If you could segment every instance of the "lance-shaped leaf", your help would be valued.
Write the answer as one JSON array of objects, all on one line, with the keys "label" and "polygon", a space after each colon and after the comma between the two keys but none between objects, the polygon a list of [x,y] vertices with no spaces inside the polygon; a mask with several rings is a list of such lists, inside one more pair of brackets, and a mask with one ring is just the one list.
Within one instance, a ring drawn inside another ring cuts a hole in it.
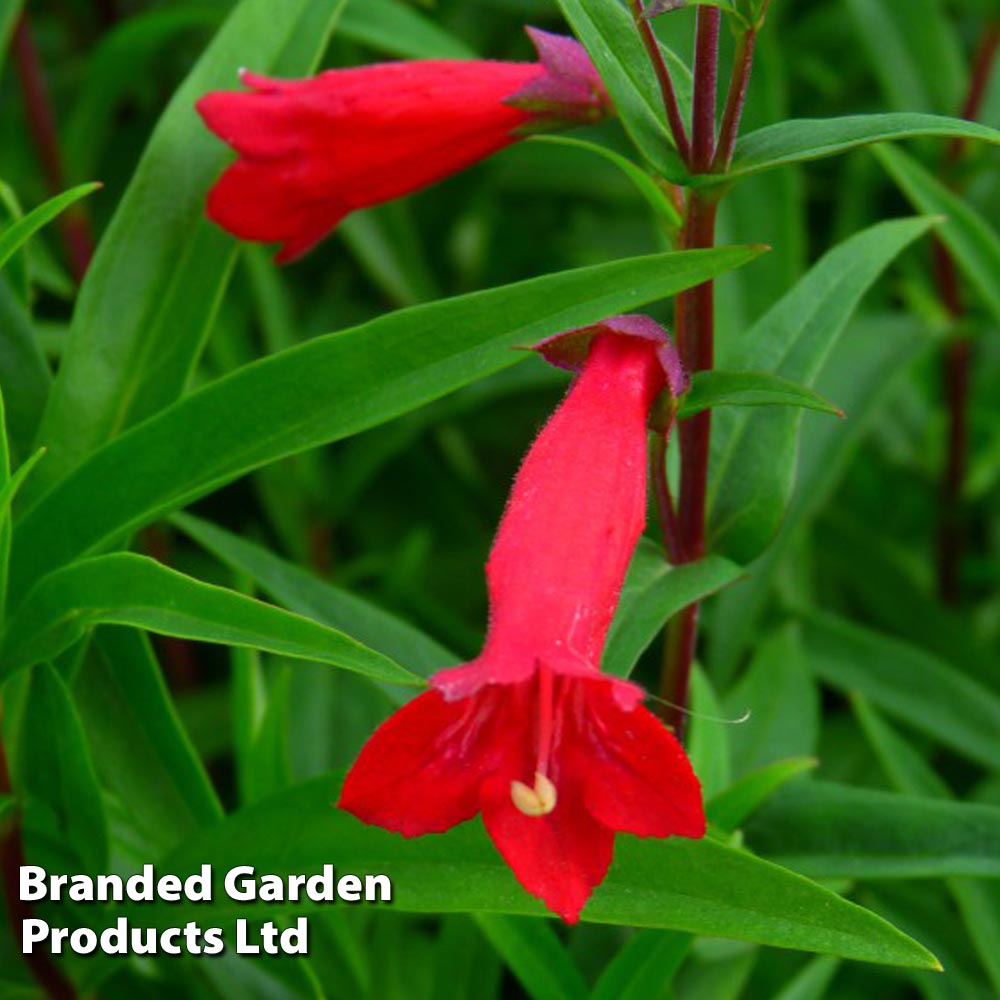
[{"label": "lance-shaped leaf", "polygon": [[1000,744],[995,737],[1000,730],[1000,697],[983,684],[969,678],[950,665],[908,643],[849,622],[837,616],[809,611],[803,630],[811,667],[822,681],[842,691],[859,691],[877,706],[948,747],[988,767],[1000,768]]},{"label": "lance-shaped leaf", "polygon": [[573,270],[391,313],[355,328],[318,338],[248,365],[188,396],[108,444],[33,507],[20,522],[12,554],[11,589],[22,592],[43,573],[91,551],[263,464],[372,427],[526,358],[525,352],[511,350],[566,330],[583,327],[692,286],[751,260],[761,248],[732,247],[715,250],[659,254]]},{"label": "lance-shaped leaf", "polygon": [[[924,948],[874,914],[787,870],[709,839],[697,841],[680,838],[661,840],[622,837],[611,870],[582,915],[584,921],[664,928],[818,952],[874,962],[936,969],[937,962]],[[181,876],[209,862],[218,871],[228,870],[235,856],[261,873],[309,873],[331,861],[330,844],[335,844],[338,871],[390,876],[393,911],[438,913],[479,911],[540,916],[544,906],[521,889],[477,822],[467,823],[444,834],[408,839],[361,823],[330,805],[337,797],[339,779],[328,775],[295,787],[238,812],[219,825],[196,835],[163,861],[163,868]],[[253,905],[235,902],[219,890],[211,903],[142,904],[141,915],[146,926],[176,926],[188,919],[223,924],[255,913]],[[309,903],[272,903],[258,909],[270,919],[305,910]],[[133,909],[122,907],[109,911],[110,918]]]},{"label": "lance-shaped leaf", "polygon": [[951,191],[918,162],[899,149],[888,145],[875,147],[873,153],[915,207],[925,213],[942,215],[947,218],[937,230],[939,237],[954,257],[962,271],[981,297],[983,304],[991,311],[995,322],[1000,322],[1000,234],[966,201]]},{"label": "lance-shaped leaf", "polygon": [[30,674],[18,734],[17,774],[19,790],[26,798],[24,820],[26,842],[40,842],[63,864],[94,874],[106,870],[108,849],[107,821],[100,788],[76,708],[63,680],[49,664],[39,664]]},{"label": "lance-shaped leaf", "polygon": [[935,877],[954,875],[980,875],[1000,878],[1000,807],[945,801],[830,783],[807,781],[789,786],[754,816],[747,828],[748,841],[757,852],[813,877],[880,878]]},{"label": "lance-shaped leaf", "polygon": [[[618,115],[633,141],[645,158],[664,176],[673,181],[684,179],[687,171],[675,149],[662,108],[662,100],[654,72],[631,18],[622,5],[601,0],[557,0],[564,15],[587,50],[607,88]],[[676,81],[683,81],[684,75],[675,64],[672,71]]]},{"label": "lance-shaped leaf", "polygon": [[[782,377],[811,387],[862,297],[886,267],[901,251],[930,229],[931,220],[915,218],[880,223],[852,237],[830,251],[719,360],[723,369],[772,371]],[[801,412],[796,408],[726,409],[715,414],[707,505],[711,547],[741,562],[751,562],[769,545],[779,527],[793,488]]]},{"label": "lance-shaped leaf", "polygon": [[199,354],[232,266],[237,243],[204,218],[204,194],[230,154],[203,126],[194,109],[195,100],[208,91],[234,87],[241,65],[282,76],[308,73],[318,59],[345,0],[288,0],[277,5],[269,0],[242,0],[172,99],[157,126],[142,159],[89,267],[74,314],[70,336],[40,432],[52,455],[39,485],[57,481],[94,449],[132,423],[162,408],[181,393]]},{"label": "lance-shaped leaf", "polygon": [[[963,138],[1000,144],[1000,130],[961,119],[929,114],[901,112],[816,119],[794,119],[767,126],[749,134],[739,140],[731,171],[726,178],[738,178],[783,165],[827,157],[876,142],[924,137]],[[719,183],[719,178],[702,178],[704,183]]]},{"label": "lance-shaped leaf", "polygon": [[722,406],[789,406],[815,410],[843,417],[843,412],[834,404],[812,389],[768,372],[734,371],[712,370],[693,374],[690,391],[684,397],[677,415],[682,419],[711,408]]},{"label": "lance-shaped leaf", "polygon": [[602,662],[602,670],[622,676],[629,675],[640,656],[672,616],[692,602],[699,601],[736,580],[742,571],[738,565],[722,557],[710,555],[697,562],[674,566],[665,561],[662,551],[647,539],[641,539],[634,554],[609,634]]},{"label": "lance-shaped leaf", "polygon": [[31,236],[77,201],[101,187],[101,183],[89,183],[74,187],[46,201],[11,224],[0,233],[0,269]]},{"label": "lance-shaped leaf", "polygon": [[372,604],[347,590],[333,585],[262,547],[202,519],[184,513],[171,519],[179,528],[204,547],[235,572],[248,576],[260,590],[288,609],[334,628],[350,631],[355,638],[399,663],[407,669],[425,676],[436,670],[460,661],[461,657],[447,649],[411,624]]},{"label": "lance-shaped leaf", "polygon": [[10,623],[3,640],[1,677],[20,668],[55,656],[80,638],[89,628],[99,624],[129,625],[183,638],[250,647],[289,656],[323,662],[382,681],[417,684],[419,679],[392,661],[335,630],[252,598],[192,579],[153,560],[130,553],[116,553],[76,562],[49,575],[34,588]]}]

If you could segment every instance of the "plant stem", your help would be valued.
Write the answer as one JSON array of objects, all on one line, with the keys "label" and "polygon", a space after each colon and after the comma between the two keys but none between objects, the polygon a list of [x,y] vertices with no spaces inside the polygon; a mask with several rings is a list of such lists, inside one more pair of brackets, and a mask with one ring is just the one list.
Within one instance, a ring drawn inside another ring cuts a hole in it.
[{"label": "plant stem", "polygon": [[[678,541],[675,548],[683,562],[698,560],[705,551],[705,507],[711,422],[711,413],[707,410],[681,422],[679,427],[681,454],[681,483],[677,522]],[[660,695],[668,703],[668,720],[678,735],[682,736],[691,672],[696,648],[699,605],[694,602],[671,620],[667,630]],[[678,295],[675,322],[678,346],[682,361],[690,373],[713,367],[714,343],[714,283],[707,282]],[[714,245],[718,193],[694,189],[689,195],[687,219],[682,236],[683,249],[709,248]]]},{"label": "plant stem", "polygon": [[696,172],[706,172],[710,169],[714,155],[718,67],[719,35],[721,12],[717,7],[699,6],[697,15],[692,118],[691,167]]},{"label": "plant stem", "polygon": [[[973,62],[969,90],[959,116],[971,121],[978,118],[989,80],[993,70],[1000,45],[1000,20],[988,23],[980,41]],[[950,162],[955,163],[960,159],[968,143],[967,138],[955,137],[949,145],[948,156]]]},{"label": "plant stem", "polygon": [[712,171],[722,173],[728,171],[732,161],[752,68],[757,32],[755,27],[740,33],[737,39],[734,62],[721,123],[718,144],[712,164]]},{"label": "plant stem", "polygon": [[[679,536],[677,549],[682,561],[693,561],[703,556],[705,544],[705,504],[711,422],[711,411],[705,411],[680,423],[681,479],[677,517]],[[694,72],[691,169],[697,173],[708,172],[714,160],[720,14],[718,8],[698,7]],[[670,621],[666,633],[660,689],[666,719],[680,739],[683,735],[691,672],[696,652],[699,606],[697,602],[686,607]],[[679,354],[689,373],[712,368],[714,349],[714,319],[713,282],[707,282],[677,296],[675,322]],[[686,219],[680,242],[683,249],[709,248],[714,245],[718,192],[689,190]]]},{"label": "plant stem", "polygon": [[681,157],[688,164],[691,157],[690,143],[680,111],[679,104],[671,76],[655,33],[649,20],[644,16],[641,0],[629,0],[629,4],[636,27],[645,47],[659,84],[667,119],[674,142]]},{"label": "plant stem", "polygon": [[[55,117],[39,56],[31,32],[27,15],[24,11],[18,19],[12,35],[12,51],[24,98],[27,121],[40,160],[48,191],[53,196],[66,188]],[[71,269],[76,280],[81,281],[93,254],[93,241],[84,208],[78,205],[71,207],[59,217],[58,223]]]},{"label": "plant stem", "polygon": [[680,544],[680,532],[666,468],[667,438],[655,433],[651,438],[650,457],[653,490],[660,522],[661,532],[668,557],[671,563],[676,565],[683,561],[683,554]]},{"label": "plant stem", "polygon": [[[731,162],[743,111],[754,55],[756,27],[745,30],[738,41],[717,143],[715,131],[718,77],[720,10],[709,6],[698,8],[694,73],[691,170],[696,173],[726,172]],[[675,518],[657,494],[672,541],[668,543],[668,553],[673,563],[698,560],[706,553],[705,520],[711,421],[711,411],[702,412],[680,423],[681,475],[679,502]],[[667,626],[659,695],[667,705],[666,720],[681,738],[683,734],[692,668],[695,659],[700,605],[696,602],[683,609]],[[680,294],[676,301],[675,329],[681,359],[690,374],[714,367],[714,282],[708,282]],[[689,190],[680,248],[699,249],[713,247],[718,206],[724,187]],[[659,478],[662,471],[654,464],[654,474]]]},{"label": "plant stem", "polygon": [[[947,452],[940,488],[941,504],[937,544],[937,579],[939,596],[945,603],[956,604],[959,598],[959,575],[964,546],[961,496],[967,473],[968,451],[968,411],[973,355],[972,346],[967,337],[959,334],[948,343],[944,357],[943,374],[948,415]],[[1000,46],[1000,20],[987,25],[974,58],[969,90],[961,110],[961,116],[969,121],[977,119]],[[965,314],[955,261],[942,241],[935,239],[934,244],[935,277],[939,296],[956,328]],[[952,167],[961,159],[967,144],[964,139],[956,138],[949,144],[945,169]]]}]

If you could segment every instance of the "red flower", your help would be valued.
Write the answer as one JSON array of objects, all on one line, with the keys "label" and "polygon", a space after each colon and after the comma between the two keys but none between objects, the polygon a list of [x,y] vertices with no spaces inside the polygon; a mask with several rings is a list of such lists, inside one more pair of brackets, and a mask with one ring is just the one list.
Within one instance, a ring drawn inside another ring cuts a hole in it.
[{"label": "red flower", "polygon": [[528,32],[539,54],[540,63],[446,60],[402,62],[328,71],[304,80],[282,81],[242,71],[240,76],[250,92],[209,92],[196,105],[209,128],[241,154],[208,193],[208,215],[218,224],[242,239],[283,243],[276,259],[284,263],[302,255],[354,210],[400,197],[468,167],[530,132],[598,120],[607,111],[608,97],[586,53],[575,40],[528,28]]},{"label": "red flower", "polygon": [[431,689],[404,706],[374,733],[346,778],[338,804],[362,820],[411,836],[442,831],[482,813],[487,831],[522,885],[567,921],[574,921],[610,864],[616,830],[643,836],[703,836],[705,824],[699,786],[680,744],[641,703],[643,693],[635,684],[599,673],[600,658],[625,574],[646,517],[646,425],[654,402],[666,384],[675,395],[685,382],[666,332],[644,317],[621,317],[540,345],[546,356],[559,362],[585,357],[578,380],[532,446],[518,474],[487,565],[491,617],[485,648],[473,662],[435,674]]}]

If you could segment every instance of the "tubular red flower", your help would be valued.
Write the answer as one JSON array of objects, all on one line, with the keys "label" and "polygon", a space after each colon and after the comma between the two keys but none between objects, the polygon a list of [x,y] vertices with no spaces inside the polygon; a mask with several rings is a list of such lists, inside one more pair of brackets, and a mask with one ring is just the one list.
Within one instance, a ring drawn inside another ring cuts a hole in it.
[{"label": "tubular red flower", "polygon": [[431,689],[404,706],[374,733],[345,780],[339,805],[363,820],[409,836],[439,832],[482,813],[488,833],[522,885],[567,921],[574,921],[610,864],[617,830],[643,836],[703,836],[705,823],[699,785],[679,743],[641,703],[642,690],[630,682],[599,673],[600,658],[628,565],[646,519],[646,425],[656,398],[668,383],[674,393],[683,387],[683,376],[665,332],[643,317],[623,317],[539,346],[548,357],[583,359],[581,374],[528,453],[516,480],[487,565],[491,618],[485,646],[475,661],[436,673]]},{"label": "tubular red flower", "polygon": [[305,253],[352,211],[400,197],[459,171],[505,147],[523,134],[597,120],[605,114],[609,99],[583,47],[573,40],[528,28],[541,60],[536,63],[443,60],[402,62],[328,71],[304,80],[276,80],[245,71],[239,75],[249,92],[212,92],[200,99],[196,106],[209,128],[240,154],[209,192],[207,210],[213,221],[242,239],[284,244],[275,259],[285,263]]}]

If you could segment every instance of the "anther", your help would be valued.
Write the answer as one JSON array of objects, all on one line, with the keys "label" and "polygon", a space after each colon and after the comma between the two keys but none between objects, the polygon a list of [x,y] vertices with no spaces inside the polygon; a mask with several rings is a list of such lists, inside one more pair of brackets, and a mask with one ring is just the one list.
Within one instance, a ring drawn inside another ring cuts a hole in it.
[{"label": "anther", "polygon": [[517,779],[511,782],[511,796],[514,806],[525,815],[533,817],[540,817],[551,813],[555,808],[557,801],[557,791],[555,786],[549,778],[540,771],[536,771],[534,787],[530,787]]}]

